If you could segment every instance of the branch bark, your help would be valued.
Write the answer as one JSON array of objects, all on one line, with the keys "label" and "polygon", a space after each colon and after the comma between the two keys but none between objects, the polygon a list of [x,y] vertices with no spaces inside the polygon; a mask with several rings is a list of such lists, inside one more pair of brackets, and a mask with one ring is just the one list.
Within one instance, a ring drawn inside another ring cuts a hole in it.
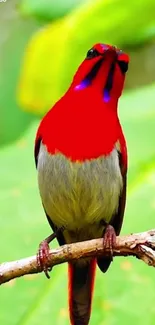
[{"label": "branch bark", "polygon": [[[113,256],[135,256],[145,262],[147,265],[155,267],[155,229],[146,232],[133,234],[126,236],[118,236],[116,240],[116,244],[113,250]],[[81,258],[103,256],[103,255],[107,256],[110,252],[108,250],[104,251],[103,248],[103,239],[95,239],[93,240],[65,245],[56,249],[50,250],[49,266],[53,267],[55,265],[70,261],[73,261]],[[15,261],[9,262],[4,263],[0,265],[0,284],[7,282],[15,278],[23,276],[29,274],[40,273],[41,271],[37,265],[36,256],[32,256],[27,258],[26,258]]]}]

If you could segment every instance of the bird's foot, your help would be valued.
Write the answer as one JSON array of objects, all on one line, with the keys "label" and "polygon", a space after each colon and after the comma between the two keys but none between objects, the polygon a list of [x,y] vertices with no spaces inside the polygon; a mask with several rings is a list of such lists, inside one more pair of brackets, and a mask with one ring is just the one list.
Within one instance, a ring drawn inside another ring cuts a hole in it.
[{"label": "bird's foot", "polygon": [[59,228],[52,234],[40,243],[39,248],[37,254],[37,264],[40,270],[44,272],[47,278],[50,279],[49,272],[53,269],[51,268],[53,267],[49,266],[50,258],[50,250],[49,243],[55,239],[59,233],[59,232],[63,232],[65,228],[64,226],[63,226]]},{"label": "bird's foot", "polygon": [[49,266],[49,249],[50,251],[49,245],[47,241],[48,240],[44,240],[40,243],[37,255],[37,264],[40,270],[44,272],[47,278],[50,279],[49,273],[52,269],[53,268]]},{"label": "bird's foot", "polygon": [[103,246],[105,250],[109,250],[111,255],[112,258],[113,256],[113,247],[115,246],[116,242],[116,237],[115,228],[114,230],[113,226],[109,225],[107,225],[105,229],[104,235],[103,238]]}]

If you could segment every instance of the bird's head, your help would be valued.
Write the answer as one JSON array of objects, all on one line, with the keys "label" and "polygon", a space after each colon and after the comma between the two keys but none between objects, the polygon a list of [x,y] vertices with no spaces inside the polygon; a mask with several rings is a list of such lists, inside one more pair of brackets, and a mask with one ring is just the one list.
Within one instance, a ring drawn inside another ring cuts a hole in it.
[{"label": "bird's head", "polygon": [[129,56],[121,50],[113,46],[105,44],[96,44],[88,51],[86,57],[82,63],[79,67],[74,77],[73,81],[70,88],[78,92],[89,88],[90,90],[95,87],[102,97],[104,102],[109,102],[111,99],[118,100],[122,92],[124,84],[125,79],[125,75],[128,69]]}]

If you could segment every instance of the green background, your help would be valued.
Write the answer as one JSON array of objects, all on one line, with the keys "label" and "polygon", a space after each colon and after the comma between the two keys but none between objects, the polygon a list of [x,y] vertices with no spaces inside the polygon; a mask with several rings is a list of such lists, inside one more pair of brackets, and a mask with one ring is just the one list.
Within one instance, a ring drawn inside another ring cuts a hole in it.
[{"label": "green background", "polygon": [[[141,232],[155,227],[155,81],[154,44],[155,24],[154,14],[155,6],[153,1],[140,1],[136,3],[132,1],[125,5],[123,1],[85,1],[82,6],[80,1],[73,5],[72,1],[68,1],[68,6],[63,8],[61,1],[57,1],[57,5],[47,0],[41,1],[17,1],[8,1],[0,4],[0,83],[1,87],[0,98],[0,212],[0,262],[18,259],[35,254],[41,240],[51,232],[43,212],[37,186],[37,177],[34,164],[33,151],[35,134],[42,114],[58,99],[67,88],[78,65],[94,42],[107,42],[120,46],[130,54],[131,62],[125,90],[119,104],[119,114],[128,143],[129,161],[127,205],[122,233]],[[155,313],[155,270],[134,258],[118,258],[114,259],[113,265],[105,276],[97,269],[91,321],[89,325],[117,325],[121,324],[154,325]],[[67,265],[61,265],[54,268],[51,274],[51,279],[47,280],[43,274],[27,276],[13,280],[0,287],[0,323],[7,325],[53,325],[69,325],[67,301]],[[57,246],[56,241],[53,245]]]}]

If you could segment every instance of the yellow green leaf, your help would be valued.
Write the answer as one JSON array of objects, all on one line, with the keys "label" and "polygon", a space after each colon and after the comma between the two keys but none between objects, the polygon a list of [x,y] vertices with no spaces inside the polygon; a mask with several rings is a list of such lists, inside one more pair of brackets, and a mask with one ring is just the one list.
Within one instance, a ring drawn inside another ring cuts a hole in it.
[{"label": "yellow green leaf", "polygon": [[[143,0],[126,2],[122,0],[96,0],[82,5],[63,19],[57,21],[52,24],[47,26],[36,33],[27,46],[22,68],[18,91],[18,99],[21,105],[27,110],[33,111],[37,113],[45,113],[66,90],[69,85],[78,66],[84,58],[87,51],[95,42],[109,43],[123,47],[139,43],[153,36],[152,32],[152,28],[155,24],[154,16],[155,8],[155,4],[154,0],[147,1]],[[148,32],[151,28],[151,36]]]}]

